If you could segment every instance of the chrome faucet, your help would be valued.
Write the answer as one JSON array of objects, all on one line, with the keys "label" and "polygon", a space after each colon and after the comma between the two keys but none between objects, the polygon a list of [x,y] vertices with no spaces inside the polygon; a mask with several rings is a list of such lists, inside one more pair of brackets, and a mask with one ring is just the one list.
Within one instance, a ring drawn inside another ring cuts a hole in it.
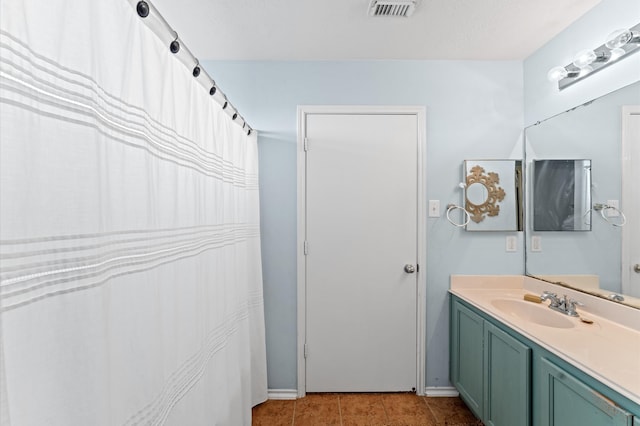
[{"label": "chrome faucet", "polygon": [[569,298],[565,295],[558,297],[557,294],[548,291],[544,291],[540,298],[543,301],[550,300],[549,308],[551,309],[569,316],[575,317],[579,316],[576,310],[576,306],[584,306],[583,304],[575,300]]},{"label": "chrome faucet", "polygon": [[540,298],[541,298],[542,301],[551,300],[549,307],[553,307],[552,306],[557,308],[560,304],[560,299],[558,299],[557,294],[548,291],[544,291]]},{"label": "chrome faucet", "polygon": [[613,293],[615,294],[611,294],[608,296],[608,299],[618,302],[621,302],[625,300],[624,296],[617,294]]}]

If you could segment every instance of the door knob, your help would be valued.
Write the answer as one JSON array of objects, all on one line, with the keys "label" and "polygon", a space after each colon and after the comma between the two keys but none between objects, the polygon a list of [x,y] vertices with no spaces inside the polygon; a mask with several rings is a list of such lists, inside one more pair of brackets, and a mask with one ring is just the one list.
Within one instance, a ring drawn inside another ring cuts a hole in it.
[{"label": "door knob", "polygon": [[407,273],[413,273],[415,272],[415,268],[414,265],[408,264],[407,263],[404,267],[404,271]]},{"label": "door knob", "polygon": [[640,273],[640,264],[635,264],[633,268],[634,272],[639,273]]}]

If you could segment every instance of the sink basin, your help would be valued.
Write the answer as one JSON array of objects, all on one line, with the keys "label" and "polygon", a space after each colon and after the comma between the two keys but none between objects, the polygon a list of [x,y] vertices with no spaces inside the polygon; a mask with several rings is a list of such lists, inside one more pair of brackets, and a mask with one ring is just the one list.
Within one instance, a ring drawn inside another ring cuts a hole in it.
[{"label": "sink basin", "polygon": [[491,302],[494,307],[504,313],[517,317],[522,320],[544,326],[555,328],[571,328],[575,327],[575,323],[568,318],[559,313],[552,311],[546,305],[540,304],[536,304],[522,300],[506,299],[498,299]]}]

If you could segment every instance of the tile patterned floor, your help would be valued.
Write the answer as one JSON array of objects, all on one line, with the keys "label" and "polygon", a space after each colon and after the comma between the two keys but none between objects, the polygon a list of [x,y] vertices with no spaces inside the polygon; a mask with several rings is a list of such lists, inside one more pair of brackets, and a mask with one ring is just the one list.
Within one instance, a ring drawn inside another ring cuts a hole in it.
[{"label": "tile patterned floor", "polygon": [[483,426],[473,415],[459,398],[423,397],[408,393],[385,393],[363,394],[337,393],[324,393],[322,394],[309,394],[304,398],[296,400],[270,400],[253,408],[253,426],[320,426],[329,425],[352,426]]}]

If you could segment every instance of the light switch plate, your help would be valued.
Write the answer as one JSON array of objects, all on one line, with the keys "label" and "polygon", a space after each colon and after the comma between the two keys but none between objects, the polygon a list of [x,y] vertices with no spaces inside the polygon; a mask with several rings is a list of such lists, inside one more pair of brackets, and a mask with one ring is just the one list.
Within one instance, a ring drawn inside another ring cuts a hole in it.
[{"label": "light switch plate", "polygon": [[431,217],[440,217],[440,200],[429,200],[429,211],[428,216]]},{"label": "light switch plate", "polygon": [[515,236],[511,236],[511,235],[506,237],[506,252],[517,252],[517,237]]}]

